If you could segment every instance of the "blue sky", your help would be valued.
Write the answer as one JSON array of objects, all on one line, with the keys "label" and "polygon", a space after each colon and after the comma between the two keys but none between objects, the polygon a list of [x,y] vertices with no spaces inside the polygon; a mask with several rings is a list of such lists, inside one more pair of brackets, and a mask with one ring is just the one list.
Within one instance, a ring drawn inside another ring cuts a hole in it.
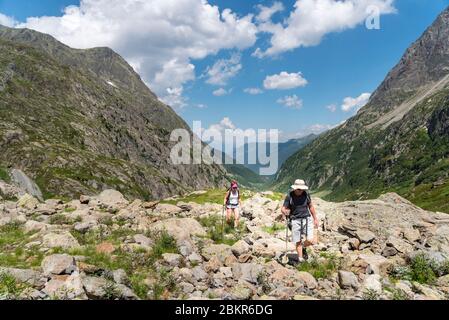
[{"label": "blue sky", "polygon": [[[175,110],[191,125],[193,120],[200,120],[206,128],[227,117],[236,128],[276,128],[282,130],[284,137],[299,135],[338,124],[355,114],[358,104],[347,113],[342,110],[343,100],[349,97],[356,98],[365,93],[372,93],[384,78],[390,69],[397,63],[407,47],[422,34],[442,10],[449,6],[449,0],[397,0],[392,3],[397,12],[393,14],[384,14],[380,16],[381,30],[368,30],[363,22],[352,28],[346,28],[340,32],[327,32],[318,44],[306,47],[302,46],[271,56],[257,58],[252,55],[256,48],[266,49],[270,47],[271,33],[257,33],[257,41],[253,43],[242,34],[242,41],[228,46],[214,44],[205,56],[195,57],[196,53],[178,58],[179,47],[169,52],[182,63],[172,78],[177,80],[177,87],[182,87],[182,105],[174,105]],[[117,39],[111,40],[111,46],[126,58],[143,76],[146,81],[156,93],[165,92],[168,80],[153,77],[159,70],[149,62],[156,60],[158,45],[165,50],[175,41],[166,36],[150,39],[155,43],[148,43],[155,49],[150,50],[139,44],[119,43]],[[63,0],[46,0],[34,1],[0,0],[0,13],[15,19],[16,23],[25,23],[29,17],[55,16],[60,17],[64,15],[63,10],[68,5],[79,5],[79,1]],[[277,75],[282,72],[292,74],[300,72],[307,81],[307,85],[285,90],[266,90],[263,85],[266,76]],[[225,84],[217,85],[208,83],[207,71],[220,59],[228,60],[240,56],[235,65],[240,65],[233,77],[229,78]],[[272,6],[275,1],[240,1],[210,0],[209,4],[218,6],[219,10],[230,8],[240,18],[250,14],[257,15],[260,11],[257,5]],[[49,19],[41,19],[38,24],[26,24],[41,31],[46,31],[72,46],[82,47],[104,44],[102,39],[86,42],[86,36],[80,39],[57,30]],[[289,17],[294,10],[295,0],[282,1],[284,10],[272,16],[273,23],[278,23]],[[243,91],[247,88],[259,88],[264,92],[254,96]],[[216,97],[213,92],[221,88],[231,93]],[[288,96],[293,104],[288,107],[284,105]],[[145,54],[151,55],[152,59],[144,60]],[[334,112],[328,109],[329,105],[334,105]],[[186,69],[190,65],[194,67],[194,71]],[[240,45],[246,40],[250,45]],[[225,37],[222,42],[233,40]],[[185,9],[185,16],[189,16],[189,11]]]}]

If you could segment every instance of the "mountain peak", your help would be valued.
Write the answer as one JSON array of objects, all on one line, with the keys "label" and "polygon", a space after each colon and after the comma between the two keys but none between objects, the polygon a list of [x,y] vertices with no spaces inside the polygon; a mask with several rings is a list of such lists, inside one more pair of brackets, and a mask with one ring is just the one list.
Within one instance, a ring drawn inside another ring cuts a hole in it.
[{"label": "mountain peak", "polygon": [[378,110],[390,110],[417,92],[421,87],[433,84],[449,74],[449,6],[441,13],[430,27],[425,31],[421,37],[408,48],[398,64],[393,68],[379,87],[373,94],[367,108],[375,107]]}]

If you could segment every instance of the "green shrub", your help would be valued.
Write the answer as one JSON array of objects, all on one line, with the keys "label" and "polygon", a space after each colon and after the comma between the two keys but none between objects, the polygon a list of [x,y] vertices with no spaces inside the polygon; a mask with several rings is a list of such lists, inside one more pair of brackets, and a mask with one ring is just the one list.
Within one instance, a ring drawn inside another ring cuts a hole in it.
[{"label": "green shrub", "polygon": [[146,299],[147,298],[147,294],[149,290],[148,286],[143,282],[146,278],[144,274],[140,273],[133,273],[130,277],[130,284],[131,288],[136,295],[140,298],[142,299]]},{"label": "green shrub", "polygon": [[162,230],[155,233],[149,234],[149,237],[153,239],[154,240],[154,244],[152,248],[152,253],[153,257],[157,259],[161,257],[164,253],[178,253],[178,249],[177,246],[176,241],[171,235],[170,236],[166,230]]},{"label": "green shrub", "polygon": [[217,215],[211,215],[204,218],[200,218],[199,221],[202,226],[206,228],[208,236],[208,238],[212,239],[215,243],[232,245],[236,242],[241,239],[244,233],[245,229],[245,224],[241,221],[236,230],[234,227],[234,220],[232,217],[230,222],[226,223],[225,219]]},{"label": "green shrub", "polygon": [[330,254],[326,254],[322,253],[320,257],[313,257],[309,258],[309,260],[302,263],[297,267],[298,271],[303,271],[308,272],[313,275],[316,279],[320,279],[329,278],[332,274],[338,270],[339,264],[338,258],[334,255]]},{"label": "green shrub", "polygon": [[64,215],[60,214],[55,214],[57,215],[52,215],[49,220],[49,223],[52,224],[61,225],[72,224],[73,222],[70,218]]},{"label": "green shrub", "polygon": [[362,296],[364,300],[379,300],[380,298],[380,296],[378,292],[372,289],[368,289],[364,291]]},{"label": "green shrub", "polygon": [[436,281],[436,276],[434,271],[436,267],[435,263],[429,259],[423,254],[419,254],[411,260],[410,267],[411,279],[420,283],[425,284],[432,284]]},{"label": "green shrub", "polygon": [[19,284],[14,277],[7,273],[0,273],[0,299],[11,299],[13,300],[18,298],[23,291],[27,286],[23,284]]},{"label": "green shrub", "polygon": [[177,285],[176,280],[170,273],[167,269],[161,269],[159,275],[158,280],[153,286],[153,299],[158,300],[164,298],[164,293],[167,292],[176,292],[177,290]]},{"label": "green shrub", "polygon": [[273,223],[273,225],[268,227],[263,227],[262,230],[270,234],[274,234],[279,231],[284,230],[285,230],[286,226],[284,224],[280,223]]},{"label": "green shrub", "polygon": [[392,289],[392,299],[395,300],[410,300],[410,298],[407,293],[403,290],[395,288],[396,289]]},{"label": "green shrub", "polygon": [[0,168],[0,180],[2,180],[6,182],[7,183],[11,182],[10,181],[10,176],[7,170],[1,167]]},{"label": "green shrub", "polygon": [[434,284],[437,278],[437,277],[445,275],[449,273],[449,261],[446,261],[440,264],[434,261],[424,254],[419,254],[412,258],[407,266],[397,266],[390,272],[390,276],[394,279],[401,279],[411,281],[415,281],[422,284]]},{"label": "green shrub", "polygon": [[102,287],[102,288],[104,292],[104,297],[102,297],[106,300],[113,300],[120,299],[121,297],[121,295],[115,283],[111,281],[108,281],[107,284]]}]

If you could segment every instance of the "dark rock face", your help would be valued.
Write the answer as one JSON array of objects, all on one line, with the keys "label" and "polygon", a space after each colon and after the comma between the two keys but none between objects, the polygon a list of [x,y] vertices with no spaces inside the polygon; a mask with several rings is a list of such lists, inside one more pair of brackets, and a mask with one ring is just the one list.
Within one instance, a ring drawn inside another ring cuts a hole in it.
[{"label": "dark rock face", "polygon": [[384,81],[373,94],[370,105],[376,108],[385,108],[387,109],[395,107],[395,103],[402,102],[401,99],[395,101],[395,98],[407,96],[407,93],[413,93],[416,89],[433,81],[437,81],[449,73],[449,11],[447,8],[415,43],[410,46],[405,53],[398,64],[391,70]]},{"label": "dark rock face", "polygon": [[289,158],[281,168],[276,179],[275,188],[285,190],[294,178],[301,177],[315,190],[325,191],[327,199],[338,200],[351,200],[373,198],[385,192],[394,190],[415,203],[427,209],[449,212],[449,205],[445,199],[449,185],[449,145],[448,130],[449,72],[449,7],[436,20],[426,31],[406,52],[398,64],[393,68],[384,81],[373,94],[368,104],[353,117],[338,127],[323,134],[310,144]]},{"label": "dark rock face", "polygon": [[46,197],[54,195],[77,196],[81,194],[92,194],[112,187],[131,197],[160,198],[193,189],[216,187],[223,184],[226,173],[220,165],[173,165],[170,159],[170,152],[174,142],[169,141],[171,131],[178,128],[190,130],[186,123],[168,106],[160,102],[123,58],[108,48],[97,48],[86,50],[71,49],[47,35],[25,29],[12,29],[0,26],[0,138],[0,167],[19,168],[37,182]]},{"label": "dark rock face", "polygon": [[449,138],[449,100],[443,107],[438,109],[433,112],[430,118],[428,123],[428,127],[429,135],[436,137],[441,136],[445,136]]}]

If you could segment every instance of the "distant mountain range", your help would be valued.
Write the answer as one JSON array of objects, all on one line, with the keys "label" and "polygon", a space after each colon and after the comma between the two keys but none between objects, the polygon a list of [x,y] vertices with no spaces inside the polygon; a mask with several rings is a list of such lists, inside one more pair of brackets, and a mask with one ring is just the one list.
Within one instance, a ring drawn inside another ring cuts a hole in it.
[{"label": "distant mountain range", "polygon": [[26,29],[13,29],[0,26],[0,172],[4,173],[15,168],[20,169],[37,182],[46,198],[54,196],[75,196],[81,194],[92,194],[108,188],[116,189],[128,196],[153,199],[200,189],[222,186],[226,184],[228,174],[221,165],[173,165],[170,160],[170,150],[174,143],[169,141],[171,131],[176,128],[190,130],[186,123],[168,106],[160,102],[123,58],[108,48],[97,48],[86,50],[77,50],[68,47],[48,35]]},{"label": "distant mountain range", "polygon": [[[253,188],[260,189],[268,187],[271,183],[275,175],[269,176],[262,176],[259,171],[261,167],[266,167],[266,165],[261,165],[259,162],[255,164],[248,164],[248,155],[251,151],[257,154],[257,144],[244,144],[238,151],[243,152],[245,159],[245,164],[224,164],[224,166],[229,173],[236,179],[240,181],[245,185]],[[273,145],[278,148],[278,168],[292,155],[304,147],[318,137],[316,134],[311,134],[304,137],[289,140],[285,142]],[[269,153],[270,148],[267,144],[266,152]],[[234,157],[237,151],[236,149],[234,150]],[[226,156],[228,160],[232,157]]]},{"label": "distant mountain range", "polygon": [[284,189],[291,183],[292,177],[303,177],[316,192],[328,199],[337,200],[374,198],[386,191],[395,191],[423,208],[449,212],[449,40],[449,7],[436,20],[414,44],[407,50],[398,64],[393,68],[365,106],[355,116],[336,128],[325,133],[288,159],[281,168],[276,178],[274,186],[279,189]]}]

